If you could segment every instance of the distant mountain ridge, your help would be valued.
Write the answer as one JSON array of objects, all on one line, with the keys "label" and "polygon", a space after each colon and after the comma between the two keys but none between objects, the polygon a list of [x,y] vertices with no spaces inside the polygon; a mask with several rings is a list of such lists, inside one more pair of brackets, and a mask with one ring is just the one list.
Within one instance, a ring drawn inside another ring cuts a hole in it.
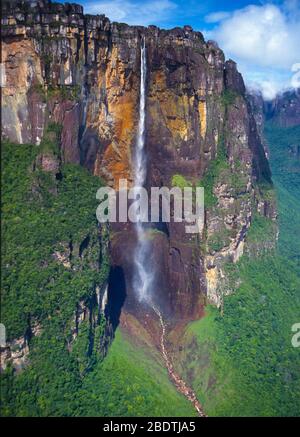
[{"label": "distant mountain ridge", "polygon": [[290,90],[277,95],[275,99],[268,101],[264,100],[262,94],[259,92],[249,91],[248,94],[258,127],[262,127],[263,117],[268,121],[271,120],[279,126],[282,127],[292,127],[300,124],[300,88],[294,90]]}]

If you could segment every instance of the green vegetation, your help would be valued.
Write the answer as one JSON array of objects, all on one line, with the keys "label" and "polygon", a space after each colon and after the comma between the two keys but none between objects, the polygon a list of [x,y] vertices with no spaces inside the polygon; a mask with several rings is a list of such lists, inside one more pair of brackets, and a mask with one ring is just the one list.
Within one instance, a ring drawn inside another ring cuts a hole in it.
[{"label": "green vegetation", "polygon": [[[37,322],[41,328],[40,335],[31,337],[30,344],[29,365],[18,375],[9,366],[1,376],[1,416],[8,416],[158,416],[194,416],[195,412],[191,404],[179,394],[169,380],[167,372],[157,356],[150,350],[130,343],[119,330],[105,358],[100,346],[105,339],[106,321],[102,315],[93,330],[87,318],[80,325],[77,339],[72,341],[72,330],[74,326],[74,315],[78,302],[86,302],[87,306],[93,302],[96,284],[101,285],[107,277],[109,265],[105,251],[99,247],[99,233],[95,213],[98,204],[95,194],[101,182],[82,168],[74,165],[63,165],[58,180],[53,174],[45,173],[34,164],[42,147],[4,143],[2,153],[2,174],[3,196],[2,221],[3,242],[2,251],[2,291],[1,320],[6,326],[9,340],[22,336],[27,329],[29,320],[33,324]],[[66,267],[53,256],[55,251],[68,252],[72,246],[71,268]],[[47,133],[55,139],[60,132],[60,126],[50,124]],[[88,235],[90,239],[83,256],[79,257],[79,248]],[[97,307],[90,309],[95,320]],[[106,236],[103,232],[101,241],[105,243]]]},{"label": "green vegetation", "polygon": [[236,98],[240,95],[236,92],[235,91],[226,89],[227,90],[224,90],[221,96],[221,102],[224,107],[227,107],[235,103]]},{"label": "green vegetation", "polygon": [[[217,198],[214,193],[214,188],[217,182],[221,180],[228,184],[228,185],[234,189],[235,193],[240,193],[245,189],[247,182],[247,178],[242,173],[242,164],[238,162],[235,163],[235,172],[232,171],[229,165],[223,140],[221,140],[219,145],[217,157],[215,159],[211,160],[204,176],[201,181],[198,181],[196,185],[204,188],[204,192],[205,208],[211,208],[217,205]],[[182,189],[194,186],[191,182],[187,181],[183,175],[175,174],[172,178],[171,185],[174,187],[178,187]]]},{"label": "green vegetation", "polygon": [[79,97],[81,92],[81,87],[78,85],[64,85],[54,86],[50,85],[51,86],[48,86],[47,94],[46,92],[47,99],[58,98],[62,100],[78,100]]},{"label": "green vegetation", "polygon": [[163,416],[194,416],[195,412],[192,406],[176,390],[169,381],[166,369],[156,361],[149,351],[141,346],[136,346],[118,330],[107,357],[102,364],[97,366],[94,372],[90,373],[86,378],[81,392],[82,402],[76,414],[82,415],[109,416],[142,416],[153,415],[158,417]]},{"label": "green vegetation", "polygon": [[257,213],[256,213],[253,219],[249,230],[247,234],[247,243],[257,242],[261,243],[265,240],[267,241],[269,240],[274,241],[276,237],[277,226],[275,222]]},{"label": "green vegetation", "polygon": [[220,251],[223,247],[229,246],[231,237],[232,237],[232,231],[226,229],[225,224],[220,230],[216,232],[209,238],[207,242],[209,247],[212,251],[216,252]]},{"label": "green vegetation", "polygon": [[[76,340],[72,353],[68,353],[62,337],[57,338],[52,335],[45,334],[43,339],[37,337],[34,341],[31,357],[31,365],[19,375],[13,376],[11,370],[6,371],[2,379],[2,415],[9,416],[15,415],[20,416],[146,416],[194,416],[195,412],[190,404],[176,390],[169,381],[167,373],[163,367],[149,351],[139,346],[135,346],[118,330],[107,356],[104,360],[97,360],[92,367],[83,375],[82,371],[86,357],[85,350],[86,343],[80,337]],[[81,358],[78,363],[78,352]]]},{"label": "green vegetation", "polygon": [[[208,415],[235,416],[298,416],[300,409],[300,376],[299,372],[300,360],[299,350],[291,346],[292,333],[291,328],[293,324],[299,322],[300,306],[300,268],[299,261],[300,245],[299,232],[300,224],[299,195],[300,191],[299,162],[290,153],[291,144],[299,144],[300,132],[299,128],[282,129],[267,125],[266,131],[271,151],[271,161],[274,179],[279,201],[280,233],[278,249],[254,258],[243,257],[237,265],[227,265],[228,288],[234,290],[233,294],[224,298],[223,316],[216,307],[208,307],[206,316],[197,322],[191,323],[185,334],[181,357],[182,363],[181,371],[191,382]],[[271,238],[274,231],[274,222],[256,215],[247,240],[263,244],[266,239]],[[272,197],[271,189],[265,187]]]},{"label": "green vegetation", "polygon": [[9,389],[4,394],[8,400],[4,405],[2,412],[6,415],[31,416],[130,416],[146,416],[150,414],[156,416],[191,416],[195,415],[193,408],[176,390],[170,383],[166,372],[147,351],[132,345],[118,330],[115,339],[105,360],[97,363],[94,369],[83,378],[79,374],[74,359],[67,353],[62,341],[52,342],[53,350],[49,357],[45,355],[39,357],[35,355],[32,357],[33,365],[13,380],[12,373],[6,372],[4,390]]},{"label": "green vegetation", "polygon": [[217,199],[213,192],[214,187],[222,171],[229,168],[227,160],[225,147],[221,146],[218,151],[218,155],[215,159],[211,161],[204,177],[198,184],[199,187],[204,187],[204,192],[205,208],[211,208],[217,204]]},{"label": "green vegetation", "polygon": [[164,236],[165,234],[164,232],[159,229],[155,228],[148,228],[146,232],[146,238],[150,239],[148,240],[152,240],[154,239],[158,236]]},{"label": "green vegetation", "polygon": [[300,126],[297,126],[284,129],[270,123],[267,123],[265,133],[271,150],[270,158],[273,177],[276,186],[279,205],[279,219],[281,234],[280,233],[279,248],[281,253],[295,260],[300,266],[300,240],[299,236],[300,222],[300,160],[294,155],[293,150],[294,146],[299,146],[300,140]]},{"label": "green vegetation", "polygon": [[53,123],[49,123],[48,127],[47,127],[40,145],[40,149],[42,153],[48,153],[57,157],[59,157],[60,152],[59,149],[60,140],[62,128],[62,126],[56,123],[52,122]]},{"label": "green vegetation", "polygon": [[[58,98],[62,100],[68,100],[75,101],[79,99],[81,93],[81,89],[80,85],[64,85],[54,86],[50,84],[46,89],[43,85],[39,83],[34,83],[36,84],[32,85],[31,92],[34,92],[38,94],[43,102],[45,103],[49,100],[54,98]],[[47,66],[51,61],[51,56],[49,57],[45,57],[44,62],[47,62]]]},{"label": "green vegetation", "polygon": [[[229,184],[234,190],[236,194],[241,194],[239,193],[245,192],[247,186],[248,180],[247,173],[244,168],[243,170],[243,165],[240,161],[236,160],[235,162],[234,171],[229,174],[231,175],[228,175]],[[244,169],[244,174],[243,172]]]},{"label": "green vegetation", "polygon": [[[71,317],[78,300],[90,296],[94,288],[94,284],[103,281],[107,273],[107,264],[103,264],[103,273],[88,268],[79,270],[66,269],[56,261],[53,255],[61,246],[79,245],[88,234],[92,241],[97,239],[97,223],[95,212],[97,205],[95,194],[100,184],[99,179],[90,176],[87,171],[77,166],[67,165],[62,167],[61,180],[57,181],[53,176],[38,169],[33,172],[33,165],[39,149],[35,146],[4,143],[2,153],[2,174],[3,196],[2,222],[3,242],[2,260],[4,268],[2,278],[2,322],[6,325],[8,337],[13,339],[25,333],[29,318],[41,320],[60,310],[64,319]],[[94,258],[98,256],[96,243],[92,249]]]},{"label": "green vegetation", "polygon": [[31,90],[39,95],[43,103],[46,103],[47,99],[47,96],[46,91],[43,85],[39,83],[36,83],[32,85]]},{"label": "green vegetation", "polygon": [[[291,346],[291,326],[298,321],[300,305],[299,289],[300,283],[299,273],[295,272],[293,264],[284,258],[269,255],[258,259],[245,259],[231,271],[231,280],[239,280],[241,284],[235,294],[225,298],[223,318],[217,308],[210,307],[205,318],[190,325],[186,335],[186,342],[190,344],[183,370],[187,374],[193,375],[193,384],[209,415],[236,416],[296,416],[299,412],[299,391],[300,387],[299,362],[299,351]],[[192,347],[198,351],[192,356]],[[195,338],[198,346],[195,348]]]},{"label": "green vegetation", "polygon": [[186,180],[184,176],[179,174],[174,174],[176,175],[173,175],[171,183],[172,187],[177,187],[183,190],[184,188],[191,187],[192,185],[191,183]]}]

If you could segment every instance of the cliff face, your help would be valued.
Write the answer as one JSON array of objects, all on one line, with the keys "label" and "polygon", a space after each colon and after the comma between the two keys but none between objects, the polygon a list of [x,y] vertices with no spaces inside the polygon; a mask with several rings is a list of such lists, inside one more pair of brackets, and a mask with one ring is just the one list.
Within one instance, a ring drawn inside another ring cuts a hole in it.
[{"label": "cliff face", "polygon": [[262,135],[265,121],[272,121],[278,126],[284,128],[296,126],[300,124],[300,88],[288,91],[278,95],[276,98],[271,101],[264,101],[262,94],[259,92],[251,92],[248,96],[257,124],[258,130]]},{"label": "cliff face", "polygon": [[[269,146],[264,136],[264,130],[266,126],[271,125],[276,129],[285,129],[294,128],[300,125],[300,89],[295,89],[279,94],[273,101],[265,101],[261,93],[259,92],[252,92],[247,95],[253,114],[254,114],[258,131],[265,149],[266,155],[269,160],[270,156]],[[300,146],[296,143],[291,143],[289,147],[288,153],[298,159],[300,155]],[[285,146],[282,143],[282,152]]]},{"label": "cliff face", "polygon": [[295,126],[300,124],[300,89],[298,89],[293,91],[289,91],[277,96],[273,101],[265,103],[264,111],[267,120],[271,119],[282,128]]},{"label": "cliff face", "polygon": [[[176,175],[182,176],[188,183],[204,185],[208,196],[206,207],[206,226],[202,236],[191,236],[185,233],[184,224],[169,223],[153,236],[153,258],[157,266],[159,294],[168,314],[175,318],[188,319],[199,316],[206,298],[220,306],[221,300],[220,284],[224,276],[223,266],[226,261],[236,262],[243,253],[249,227],[256,212],[273,220],[277,219],[273,198],[260,187],[271,183],[271,174],[250,105],[247,100],[243,80],[233,61],[225,61],[223,53],[213,42],[205,42],[201,33],[195,32],[188,26],[167,31],[153,27],[131,27],[124,24],[112,23],[104,16],[87,16],[79,5],[53,3],[45,1],[3,2],[2,52],[6,81],[2,93],[2,113],[3,135],[15,142],[41,144],[47,125],[54,122],[62,128],[60,149],[61,161],[81,164],[116,188],[121,177],[132,181],[132,158],[138,119],[141,39],[145,38],[147,53],[146,146],[148,158],[148,186],[171,186]],[[134,233],[129,224],[113,228],[111,239],[111,261],[113,266],[122,270],[126,288],[128,310],[136,313],[134,296],[130,286]]]}]

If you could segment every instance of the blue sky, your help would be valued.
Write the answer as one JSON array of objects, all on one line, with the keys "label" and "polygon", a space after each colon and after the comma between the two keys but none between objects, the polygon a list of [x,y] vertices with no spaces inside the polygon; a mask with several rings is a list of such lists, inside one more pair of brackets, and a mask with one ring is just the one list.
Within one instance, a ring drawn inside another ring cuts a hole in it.
[{"label": "blue sky", "polygon": [[214,39],[224,51],[227,58],[231,58],[235,60],[249,87],[260,89],[266,98],[273,98],[277,93],[292,86],[300,86],[299,80],[295,74],[300,68],[300,0],[237,0],[233,1],[217,0],[82,0],[76,0],[84,6],[85,12],[95,14],[105,13],[111,20],[142,25],[154,24],[164,28],[170,28],[187,24],[191,25],[194,29],[202,31],[207,39]]},{"label": "blue sky", "polygon": [[[204,28],[211,28],[213,25],[206,22],[205,17],[214,12],[222,11],[229,12],[246,7],[250,4],[259,5],[266,3],[260,0],[254,0],[250,2],[247,0],[237,0],[233,1],[223,0],[160,0],[156,1],[138,0],[101,0],[89,0],[81,1],[77,1],[84,6],[86,12],[100,13],[106,10],[108,16],[110,15],[115,20],[120,19],[124,14],[124,22],[131,24],[154,24],[164,28],[170,28],[187,24],[191,25],[196,30],[201,30]],[[275,4],[283,4],[281,0],[272,2]],[[130,5],[136,10],[133,14]]]}]

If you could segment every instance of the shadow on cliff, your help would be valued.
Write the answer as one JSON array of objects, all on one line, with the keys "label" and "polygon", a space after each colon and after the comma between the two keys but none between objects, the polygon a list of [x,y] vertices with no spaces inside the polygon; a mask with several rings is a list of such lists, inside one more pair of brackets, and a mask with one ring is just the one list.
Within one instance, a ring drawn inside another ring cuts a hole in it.
[{"label": "shadow on cliff", "polygon": [[106,317],[110,320],[114,333],[119,324],[121,312],[127,295],[126,288],[126,283],[123,269],[119,265],[111,268],[109,276],[108,285],[108,301],[105,312]]}]

